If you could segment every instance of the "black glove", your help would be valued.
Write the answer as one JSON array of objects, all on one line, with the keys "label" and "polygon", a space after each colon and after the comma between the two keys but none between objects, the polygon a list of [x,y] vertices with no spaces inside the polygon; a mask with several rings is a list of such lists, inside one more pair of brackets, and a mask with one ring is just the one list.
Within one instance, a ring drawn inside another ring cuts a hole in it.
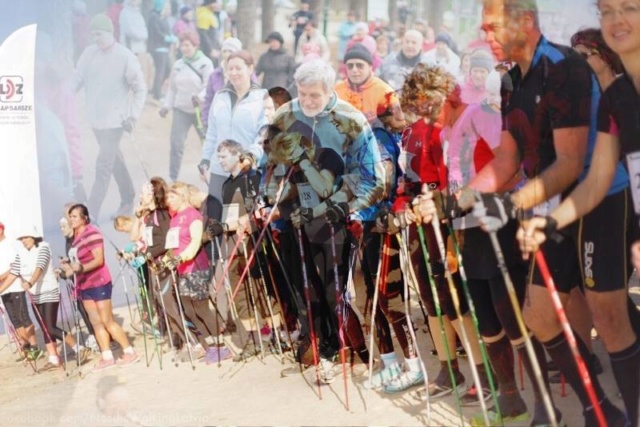
[{"label": "black glove", "polygon": [[385,206],[380,209],[377,214],[375,220],[375,230],[379,233],[386,233],[389,227],[388,218],[390,213],[389,208]]},{"label": "black glove", "polygon": [[327,209],[325,213],[325,216],[328,222],[333,223],[337,223],[345,220],[349,214],[349,208],[348,203],[344,202],[334,203],[328,198],[326,202],[327,206]]},{"label": "black glove", "polygon": [[204,174],[205,172],[206,171],[210,169],[210,161],[206,159],[202,159],[200,163],[198,165],[198,169],[200,173],[200,174]]},{"label": "black glove", "polygon": [[224,229],[223,224],[222,224],[218,221],[214,219],[209,219],[206,229],[207,233],[211,236],[211,238],[220,236],[224,233]]},{"label": "black glove", "polygon": [[135,119],[132,117],[130,117],[122,121],[122,127],[125,132],[130,133],[133,131],[135,124]]},{"label": "black glove", "polygon": [[542,230],[546,237],[551,240],[555,241],[556,243],[560,243],[564,239],[563,235],[558,232],[558,226],[557,222],[554,218],[550,216],[545,217],[546,222],[546,226]]},{"label": "black glove", "polygon": [[310,223],[314,218],[313,214],[313,210],[312,208],[300,207],[293,213],[299,217],[299,225],[302,225]]},{"label": "black glove", "polygon": [[505,225],[511,219],[516,219],[518,215],[518,210],[511,199],[510,194],[486,193],[476,193],[476,203],[473,211],[474,215],[479,221],[483,229],[488,232],[496,232]]},{"label": "black glove", "polygon": [[196,131],[199,137],[202,141],[206,139],[206,129],[203,127],[196,127]]},{"label": "black glove", "polygon": [[453,219],[462,216],[463,211],[458,204],[457,198],[455,196],[436,190],[433,192],[433,196],[434,202],[436,206],[438,219]]}]

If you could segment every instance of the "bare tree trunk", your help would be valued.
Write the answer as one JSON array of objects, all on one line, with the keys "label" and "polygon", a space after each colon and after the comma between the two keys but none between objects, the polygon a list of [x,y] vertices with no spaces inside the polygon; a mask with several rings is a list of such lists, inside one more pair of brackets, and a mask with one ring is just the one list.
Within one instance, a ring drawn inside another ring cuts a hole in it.
[{"label": "bare tree trunk", "polygon": [[349,10],[353,10],[357,12],[360,20],[365,20],[366,16],[366,1],[358,0],[349,0]]},{"label": "bare tree trunk", "polygon": [[445,9],[445,5],[443,0],[432,0],[429,4],[428,16],[429,18],[429,24],[434,30],[437,35],[442,25],[443,20],[443,16]]},{"label": "bare tree trunk", "polygon": [[257,16],[257,12],[260,5],[259,0],[240,0],[238,4],[236,15],[237,25],[238,37],[242,42],[244,49],[250,50],[255,43],[255,37],[256,23],[258,18]]},{"label": "bare tree trunk", "polygon": [[388,5],[388,9],[389,27],[395,30],[399,20],[398,17],[398,12],[397,1],[395,0],[389,0]]},{"label": "bare tree trunk", "polygon": [[274,0],[262,0],[262,40],[264,40],[270,32],[274,31],[274,17],[275,13]]}]

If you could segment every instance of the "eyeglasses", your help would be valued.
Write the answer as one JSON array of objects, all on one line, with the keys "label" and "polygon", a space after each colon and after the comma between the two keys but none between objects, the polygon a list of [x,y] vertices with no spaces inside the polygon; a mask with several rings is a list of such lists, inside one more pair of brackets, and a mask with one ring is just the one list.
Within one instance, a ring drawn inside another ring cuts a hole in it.
[{"label": "eyeglasses", "polygon": [[364,62],[351,62],[345,64],[348,70],[352,70],[355,68],[357,68],[359,70],[364,70],[364,69],[366,65]]},{"label": "eyeglasses", "polygon": [[622,9],[606,9],[598,11],[598,15],[601,21],[606,22],[613,22],[618,14],[624,19],[629,18],[633,15],[640,14],[640,4],[630,2],[623,5]]}]

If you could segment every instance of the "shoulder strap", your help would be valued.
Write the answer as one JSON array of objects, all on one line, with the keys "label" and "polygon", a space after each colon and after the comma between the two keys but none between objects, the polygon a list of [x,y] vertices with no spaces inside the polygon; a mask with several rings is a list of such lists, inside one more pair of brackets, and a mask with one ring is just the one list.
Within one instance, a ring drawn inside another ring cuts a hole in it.
[{"label": "shoulder strap", "polygon": [[203,76],[191,65],[192,64],[185,61],[182,61],[197,75],[198,75],[199,78],[202,84],[203,81]]}]

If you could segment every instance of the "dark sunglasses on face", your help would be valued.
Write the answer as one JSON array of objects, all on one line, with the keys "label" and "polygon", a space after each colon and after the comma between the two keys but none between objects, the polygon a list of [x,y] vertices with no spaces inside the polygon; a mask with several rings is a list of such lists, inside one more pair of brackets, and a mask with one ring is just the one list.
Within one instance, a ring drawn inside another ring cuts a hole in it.
[{"label": "dark sunglasses on face", "polygon": [[361,62],[356,62],[358,63],[346,63],[346,66],[348,70],[352,70],[352,69],[356,68],[359,70],[364,70],[366,64]]}]

